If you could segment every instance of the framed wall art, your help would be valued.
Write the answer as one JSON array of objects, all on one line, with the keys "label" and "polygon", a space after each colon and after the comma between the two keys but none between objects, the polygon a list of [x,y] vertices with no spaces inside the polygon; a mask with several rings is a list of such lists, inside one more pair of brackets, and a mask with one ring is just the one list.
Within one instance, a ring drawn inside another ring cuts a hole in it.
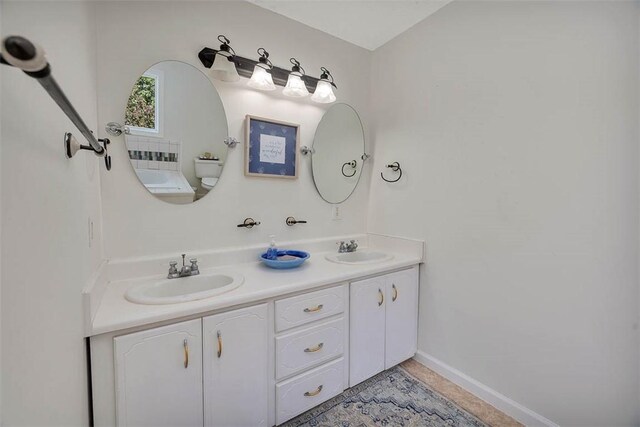
[{"label": "framed wall art", "polygon": [[298,173],[299,125],[280,121],[247,115],[246,119],[245,176],[297,179]]}]

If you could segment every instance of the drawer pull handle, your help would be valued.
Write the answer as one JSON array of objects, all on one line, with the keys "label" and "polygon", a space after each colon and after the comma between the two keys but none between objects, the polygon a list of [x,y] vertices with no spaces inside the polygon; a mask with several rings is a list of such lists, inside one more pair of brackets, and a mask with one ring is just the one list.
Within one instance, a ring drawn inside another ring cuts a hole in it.
[{"label": "drawer pull handle", "polygon": [[393,294],[392,301],[395,302],[398,296],[398,291],[395,285],[396,284],[392,284]]},{"label": "drawer pull handle", "polygon": [[384,294],[381,289],[378,289],[380,298],[378,302],[378,306],[381,306],[384,302]]},{"label": "drawer pull handle", "polygon": [[319,385],[317,389],[311,392],[306,392],[305,391],[304,396],[308,397],[312,397],[317,395],[322,391],[323,387],[323,385]]},{"label": "drawer pull handle", "polygon": [[217,342],[218,344],[217,357],[220,358],[222,354],[223,349],[223,345],[222,341],[221,332],[219,331],[217,331]]},{"label": "drawer pull handle", "polygon": [[313,347],[304,349],[304,352],[309,353],[313,353],[318,351],[322,349],[324,344],[322,342]]},{"label": "drawer pull handle", "polygon": [[188,343],[187,339],[184,339],[183,343],[184,355],[184,367],[185,369],[188,368],[189,364],[189,350]]},{"label": "drawer pull handle", "polygon": [[318,312],[319,311],[323,308],[323,304],[320,304],[315,307],[311,308],[306,307],[303,311],[306,313]]}]

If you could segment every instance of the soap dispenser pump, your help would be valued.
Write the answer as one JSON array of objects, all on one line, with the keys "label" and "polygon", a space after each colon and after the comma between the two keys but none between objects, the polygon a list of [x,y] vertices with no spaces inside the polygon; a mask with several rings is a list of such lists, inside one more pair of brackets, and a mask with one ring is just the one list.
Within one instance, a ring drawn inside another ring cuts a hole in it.
[{"label": "soap dispenser pump", "polygon": [[267,250],[266,254],[266,258],[270,260],[277,260],[278,256],[278,251],[276,247],[275,239],[275,235],[270,235],[270,244],[268,249]]}]

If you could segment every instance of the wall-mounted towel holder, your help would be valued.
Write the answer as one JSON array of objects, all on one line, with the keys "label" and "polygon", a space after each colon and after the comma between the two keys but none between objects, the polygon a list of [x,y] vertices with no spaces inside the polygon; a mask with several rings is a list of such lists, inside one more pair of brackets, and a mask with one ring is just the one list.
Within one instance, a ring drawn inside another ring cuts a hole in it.
[{"label": "wall-mounted towel holder", "polygon": [[111,158],[107,152],[107,146],[111,142],[107,139],[97,139],[70,102],[51,74],[51,68],[46,59],[44,50],[24,37],[18,36],[10,36],[3,39],[1,46],[0,63],[21,69],[26,74],[36,79],[87,140],[90,145],[82,145],[75,139],[71,133],[66,133],[64,139],[65,156],[70,159],[78,150],[86,150],[93,151],[95,155],[105,158],[105,165],[107,170],[111,170]]},{"label": "wall-mounted towel holder", "polygon": [[[80,150],[86,150],[95,151],[92,146],[84,145],[80,144],[74,136],[70,132],[66,132],[64,138],[65,155],[69,160]],[[105,166],[107,170],[111,170],[111,155],[105,155],[105,161]],[[107,138],[102,139],[97,140],[104,144],[104,149],[106,154],[108,144],[110,144],[110,140]]]},{"label": "wall-mounted towel holder", "polygon": [[399,173],[398,177],[394,180],[390,180],[385,178],[383,172],[381,172],[381,178],[385,181],[390,183],[394,183],[399,181],[401,179],[402,175],[402,170],[399,163],[398,162],[394,162],[390,164],[388,164],[384,167],[389,168],[394,172],[399,172]]},{"label": "wall-mounted towel holder", "polygon": [[[354,160],[347,162],[343,163],[341,171],[343,176],[348,177],[353,177],[357,172],[357,162],[354,158]],[[349,174],[345,173],[345,167],[350,167],[353,169],[353,173]]]}]

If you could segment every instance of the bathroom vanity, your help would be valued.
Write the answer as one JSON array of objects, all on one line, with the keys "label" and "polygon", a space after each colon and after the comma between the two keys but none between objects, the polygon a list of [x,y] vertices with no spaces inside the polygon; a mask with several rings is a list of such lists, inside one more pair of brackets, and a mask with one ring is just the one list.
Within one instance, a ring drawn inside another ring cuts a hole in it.
[{"label": "bathroom vanity", "polygon": [[[334,241],[297,243],[313,254],[312,258],[301,268],[289,271],[271,270],[251,259],[258,248],[239,251],[234,256],[212,253],[199,256],[202,276],[232,271],[243,276],[243,284],[223,294],[200,300],[170,304],[138,304],[130,302],[124,296],[128,289],[162,279],[162,275],[146,275],[165,263],[160,260],[120,261],[107,264],[85,295],[89,320],[87,330],[90,342],[94,417],[95,425],[273,426],[285,422],[380,372],[413,356],[416,351],[418,305],[418,264],[423,262],[423,242],[373,235],[356,236],[365,246],[351,262],[330,261],[336,255],[328,250]],[[231,265],[224,257],[249,260]],[[387,256],[368,259],[367,255],[376,251]],[[140,277],[130,277],[135,270]]]},{"label": "bathroom vanity", "polygon": [[[279,243],[280,248],[305,250],[312,258],[294,270],[273,270],[258,262],[263,246],[188,254],[198,258],[178,272],[174,262],[167,274],[170,257],[111,260],[105,263],[85,291],[86,335],[89,339],[94,424],[98,426],[270,426],[282,424],[372,376],[415,355],[417,342],[419,264],[423,262],[424,242],[371,234]],[[123,136],[131,165],[144,188],[160,200],[176,204],[191,203],[208,196],[233,156],[228,155],[238,141],[230,137],[222,99],[206,74],[190,64],[171,60],[154,63],[136,78],[125,108],[125,126],[112,123]],[[327,109],[317,127],[312,147],[299,147],[299,126],[247,115],[245,145],[245,175],[261,180],[268,171],[250,170],[250,159],[261,159],[263,151],[275,177],[296,179],[301,155],[310,157],[314,185],[322,199],[333,206],[347,200],[357,187],[366,159],[364,129],[356,109],[340,102]],[[168,198],[169,180],[159,179],[170,172],[180,178],[189,193],[184,199]],[[235,228],[248,231],[261,223],[249,217]],[[287,228],[308,222],[288,216],[285,221]],[[333,220],[340,217],[336,206]],[[264,144],[264,150],[250,155]],[[139,105],[150,107],[139,112]],[[200,274],[187,276],[194,269]],[[336,246],[340,240],[352,241]]]}]

